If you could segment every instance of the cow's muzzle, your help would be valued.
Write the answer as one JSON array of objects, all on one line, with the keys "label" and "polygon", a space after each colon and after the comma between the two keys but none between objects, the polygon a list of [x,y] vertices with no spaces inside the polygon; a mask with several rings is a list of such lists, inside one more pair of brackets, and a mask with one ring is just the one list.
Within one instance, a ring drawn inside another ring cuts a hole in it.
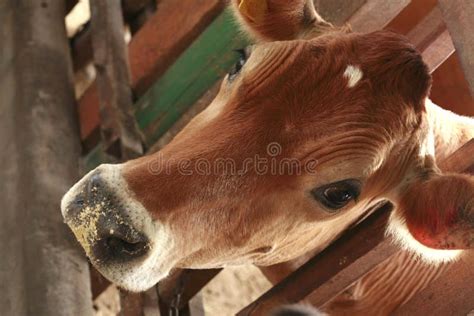
[{"label": "cow's muzzle", "polygon": [[99,169],[85,177],[72,188],[64,197],[62,203],[62,211],[65,221],[69,226],[93,263],[97,265],[115,263],[124,263],[144,257],[150,251],[150,240],[133,226],[133,221],[127,213],[123,204],[104,179]]}]

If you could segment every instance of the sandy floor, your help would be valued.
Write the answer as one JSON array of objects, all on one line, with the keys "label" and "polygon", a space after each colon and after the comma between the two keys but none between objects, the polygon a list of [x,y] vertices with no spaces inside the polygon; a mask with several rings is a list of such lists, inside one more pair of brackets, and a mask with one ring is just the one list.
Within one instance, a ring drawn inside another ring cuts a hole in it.
[{"label": "sandy floor", "polygon": [[[272,286],[262,274],[259,269],[253,266],[242,266],[240,267],[230,267],[225,269],[204,288],[201,293],[206,316],[228,316],[233,315],[257,298]],[[95,316],[113,316],[118,315],[120,311],[119,294],[118,290],[112,285],[94,301],[94,306],[96,310]],[[155,309],[150,308],[153,312],[147,314],[151,316],[157,314]]]},{"label": "sandy floor", "polygon": [[259,269],[254,266],[243,266],[241,267],[229,267],[224,270],[203,289],[203,298],[205,313],[208,316],[222,316],[233,315],[241,309],[256,299],[272,286],[262,274]]}]

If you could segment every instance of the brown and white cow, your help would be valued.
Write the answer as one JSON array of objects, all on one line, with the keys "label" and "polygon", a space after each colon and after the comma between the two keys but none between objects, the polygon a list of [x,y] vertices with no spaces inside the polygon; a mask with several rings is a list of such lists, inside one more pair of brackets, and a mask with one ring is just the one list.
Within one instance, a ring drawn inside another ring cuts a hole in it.
[{"label": "brown and white cow", "polygon": [[313,249],[322,249],[362,216],[367,209],[382,201],[390,201],[395,207],[390,229],[403,244],[431,260],[450,260],[464,249],[474,249],[474,178],[465,175],[441,173],[435,164],[474,136],[474,121],[443,110],[427,99],[432,79],[419,53],[401,36],[383,30],[365,35],[334,28],[318,16],[311,0],[234,0],[232,4],[242,25],[257,39],[257,44],[244,50],[237,66],[222,83],[219,94],[209,107],[195,118],[171,143],[158,153],[117,165],[102,165],[81,179],[62,199],[62,214],[94,265],[110,280],[129,290],[140,291],[149,288],[175,268],[213,268],[246,263],[264,266],[291,260]]}]

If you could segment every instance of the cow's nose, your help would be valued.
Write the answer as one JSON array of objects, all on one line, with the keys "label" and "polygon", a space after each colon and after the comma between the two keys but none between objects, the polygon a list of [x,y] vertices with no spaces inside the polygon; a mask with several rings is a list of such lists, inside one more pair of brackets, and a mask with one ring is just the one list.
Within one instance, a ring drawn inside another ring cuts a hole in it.
[{"label": "cow's nose", "polygon": [[84,247],[90,250],[91,259],[97,262],[126,262],[144,256],[150,248],[150,243],[147,237],[136,229],[131,218],[127,215],[127,211],[124,207],[100,172],[94,172],[78,184],[66,198],[63,205],[67,205],[63,214],[66,222],[72,229],[76,233],[81,237]]}]

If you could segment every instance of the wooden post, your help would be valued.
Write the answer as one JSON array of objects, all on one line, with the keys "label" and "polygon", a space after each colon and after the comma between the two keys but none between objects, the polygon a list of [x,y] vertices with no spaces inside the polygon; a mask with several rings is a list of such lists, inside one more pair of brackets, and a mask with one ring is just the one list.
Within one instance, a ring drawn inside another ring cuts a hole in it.
[{"label": "wooden post", "polygon": [[[154,0],[123,0],[123,9],[126,22],[129,24],[132,34],[136,33],[144,24],[156,9],[156,4]],[[92,61],[93,57],[93,50],[92,48],[90,22],[84,26],[84,28],[71,39],[71,47],[73,58],[73,62],[74,70],[77,71],[82,69]]]},{"label": "wooden post", "polygon": [[[130,76],[127,49],[124,37],[124,27],[123,14],[120,0],[91,0],[90,4],[91,10],[91,36],[94,62],[97,72],[97,86],[100,108],[102,141],[108,153],[122,160],[126,160],[139,157],[143,154],[142,138],[132,110],[132,93],[130,85]],[[143,315],[143,295],[125,291],[120,292],[121,309],[120,316],[138,316]]]},{"label": "wooden post", "polygon": [[94,60],[97,72],[97,81],[100,106],[101,126],[103,144],[108,152],[124,160],[135,158],[143,154],[142,139],[132,109],[132,94],[130,86],[130,75],[127,51],[124,36],[123,17],[120,0],[97,0],[90,1],[91,11],[91,34]]},{"label": "wooden post", "polygon": [[0,0],[0,7],[0,157],[0,198],[1,202],[0,223],[0,315],[93,315],[88,268],[85,257],[63,221],[60,210],[60,198],[78,178],[78,162],[80,154],[79,134],[72,80],[72,70],[64,21],[66,1],[48,0],[35,1],[19,0]]},{"label": "wooden post", "polygon": [[471,95],[474,97],[474,37],[472,33],[474,29],[474,1],[468,0],[438,0],[439,6],[459,56],[460,56],[461,62],[465,76],[470,86]]}]

